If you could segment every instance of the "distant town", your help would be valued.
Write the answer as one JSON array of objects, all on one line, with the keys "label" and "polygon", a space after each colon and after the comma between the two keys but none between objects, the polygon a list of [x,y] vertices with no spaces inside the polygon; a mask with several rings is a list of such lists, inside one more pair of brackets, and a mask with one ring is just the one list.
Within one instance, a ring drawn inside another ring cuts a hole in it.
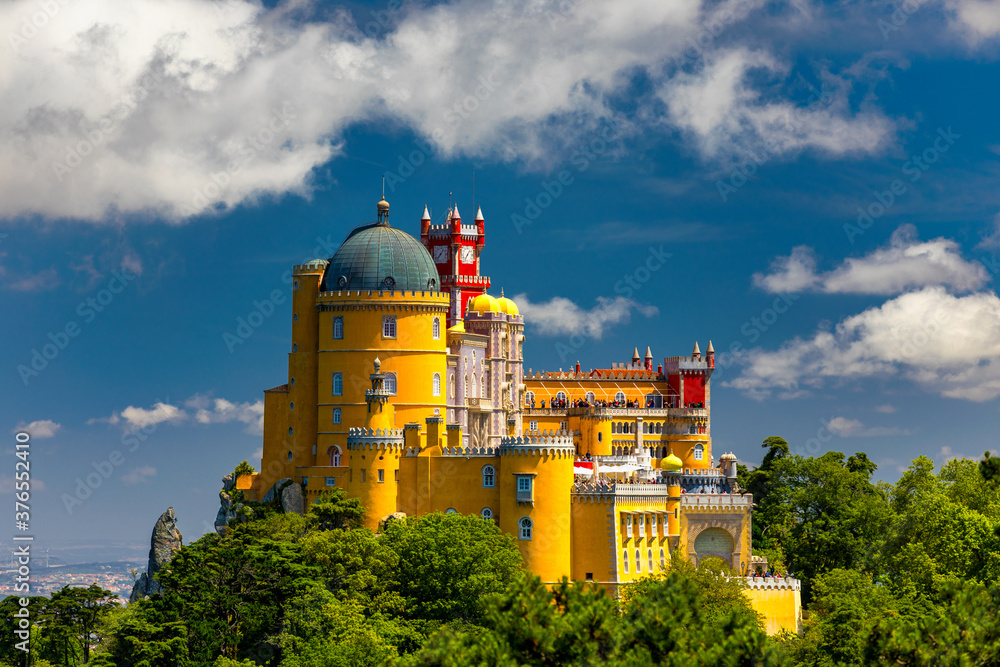
[{"label": "distant town", "polygon": [[[30,595],[49,595],[67,585],[84,587],[96,584],[127,601],[131,593],[136,576],[147,566],[145,560],[136,560],[67,564],[58,558],[44,556],[33,562],[30,580]],[[16,593],[14,580],[18,568],[5,560],[0,567],[0,599]],[[133,569],[137,574],[133,575]]]}]

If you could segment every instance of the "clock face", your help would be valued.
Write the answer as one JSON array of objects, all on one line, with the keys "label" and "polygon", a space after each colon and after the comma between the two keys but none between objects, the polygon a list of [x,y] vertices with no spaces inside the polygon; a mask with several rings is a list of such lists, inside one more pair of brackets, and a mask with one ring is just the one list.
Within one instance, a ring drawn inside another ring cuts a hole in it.
[{"label": "clock face", "polygon": [[474,262],[474,251],[473,247],[469,246],[463,246],[461,253],[461,262],[468,264]]},{"label": "clock face", "polygon": [[433,250],[433,258],[436,263],[443,263],[448,261],[448,250],[449,250],[447,246],[442,245],[440,246],[435,246]]}]

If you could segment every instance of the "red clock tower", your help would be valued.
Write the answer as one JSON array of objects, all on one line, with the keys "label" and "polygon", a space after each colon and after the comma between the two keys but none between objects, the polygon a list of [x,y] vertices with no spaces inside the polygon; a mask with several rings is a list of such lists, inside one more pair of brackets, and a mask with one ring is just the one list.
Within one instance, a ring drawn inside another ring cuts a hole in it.
[{"label": "red clock tower", "polygon": [[451,293],[451,301],[448,322],[449,327],[463,319],[466,307],[470,299],[485,292],[490,285],[490,278],[480,275],[480,256],[485,243],[485,222],[480,208],[477,212],[473,225],[463,224],[456,204],[449,212],[444,224],[432,224],[426,205],[421,221],[421,241],[430,253],[439,273],[441,290]]}]

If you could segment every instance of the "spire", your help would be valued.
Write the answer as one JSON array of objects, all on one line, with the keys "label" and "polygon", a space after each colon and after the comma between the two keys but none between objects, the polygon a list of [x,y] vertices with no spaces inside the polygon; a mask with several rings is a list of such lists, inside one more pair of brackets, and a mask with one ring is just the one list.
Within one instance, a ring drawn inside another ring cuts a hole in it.
[{"label": "spire", "polygon": [[431,220],[429,213],[429,211],[427,206],[425,203],[425,206],[421,221],[427,220],[427,221]]},{"label": "spire", "polygon": [[651,352],[651,348],[647,345],[647,350],[645,355],[645,359],[652,359],[653,357],[652,353]]},{"label": "spire", "polygon": [[707,354],[712,354],[715,352],[711,339],[708,344],[707,351],[706,349]]},{"label": "spire", "polygon": [[453,206],[452,217],[455,219],[460,219],[461,217],[458,210],[457,203]]},{"label": "spire", "polygon": [[478,207],[476,215],[474,219],[474,221],[484,221],[484,218],[481,209],[481,207]]},{"label": "spire", "polygon": [[634,350],[632,357],[633,362],[635,362],[639,360],[640,359],[637,347],[635,347]]},{"label": "spire", "polygon": [[696,340],[692,353],[692,357],[696,358],[700,358],[701,354],[699,345],[697,341]]}]

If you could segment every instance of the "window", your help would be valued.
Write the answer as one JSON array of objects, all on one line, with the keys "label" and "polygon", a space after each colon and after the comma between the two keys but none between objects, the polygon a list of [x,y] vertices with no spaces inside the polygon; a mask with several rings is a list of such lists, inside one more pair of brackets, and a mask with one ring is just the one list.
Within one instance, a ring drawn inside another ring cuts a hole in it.
[{"label": "window", "polygon": [[341,451],[339,447],[334,445],[329,447],[327,451],[330,466],[337,467],[341,466]]},{"label": "window", "polygon": [[294,402],[290,402],[290,410],[294,410]]},{"label": "window", "polygon": [[328,486],[336,486],[336,478],[332,477],[326,477],[325,480],[325,485]]},{"label": "window", "polygon": [[482,467],[482,486],[485,488],[491,488],[495,487],[495,468],[490,465]]},{"label": "window", "polygon": [[377,473],[378,479],[378,483],[384,483],[385,480],[384,469],[378,469]]},{"label": "window", "polygon": [[293,322],[297,322],[297,313],[293,313]]},{"label": "window", "polygon": [[559,391],[556,396],[556,399],[560,401],[565,401],[567,397],[566,393],[562,391]]},{"label": "window", "polygon": [[486,507],[481,510],[480,515],[482,519],[487,520],[493,520],[493,513],[490,507]]},{"label": "window", "polygon": [[529,422],[529,431],[537,431],[538,429],[538,422],[533,420]]},{"label": "window", "polygon": [[560,424],[560,430],[568,430],[568,421],[561,421]]},{"label": "window", "polygon": [[689,434],[697,434],[697,429],[696,425],[692,424],[689,427]]},{"label": "window", "polygon": [[647,552],[648,558],[648,570],[651,574],[653,572],[654,564],[653,555],[653,551],[650,547]]},{"label": "window", "polygon": [[704,454],[704,450],[703,445],[699,444],[694,447],[694,460],[700,461],[703,460]]},{"label": "window", "polygon": [[643,516],[638,517],[638,537],[645,537],[645,527],[646,519],[645,515],[641,515]]},{"label": "window", "polygon": [[453,400],[456,396],[456,392],[455,375],[451,374],[449,377],[449,390],[450,396]]},{"label": "window", "polygon": [[601,437],[603,436],[602,432],[598,432],[597,436],[597,440],[599,443],[602,442],[603,438]]},{"label": "window", "polygon": [[532,540],[532,530],[533,526],[532,521],[529,517],[522,517],[519,521],[519,540]]},{"label": "window", "polygon": [[361,472],[361,481],[362,483],[366,482],[366,470],[362,469]]},{"label": "window", "polygon": [[343,317],[338,316],[333,319],[333,339],[343,339]]},{"label": "window", "polygon": [[623,553],[623,558],[624,572],[627,573],[629,572],[629,561],[628,550],[624,548]]},{"label": "window", "polygon": [[432,381],[432,390],[433,396],[441,396],[441,378],[439,373],[434,373]]},{"label": "window", "polygon": [[445,512],[446,515],[451,515],[456,514],[458,513],[456,509],[454,508],[448,508]]},{"label": "window", "polygon": [[293,342],[293,353],[296,352],[297,352],[297,344],[294,344]]},{"label": "window", "polygon": [[332,394],[335,396],[341,396],[343,393],[343,374],[338,372],[333,374],[332,379]]},{"label": "window", "polygon": [[518,478],[518,482],[517,491],[531,491],[531,478],[526,476],[522,476]]},{"label": "window", "polygon": [[624,520],[626,524],[626,536],[631,538],[633,534],[633,528],[632,521],[630,516],[624,516]]},{"label": "window", "polygon": [[625,402],[625,394],[620,391],[616,393],[615,398],[615,402],[621,403]]},{"label": "window", "polygon": [[394,481],[397,482],[399,481],[399,471],[397,468],[394,472]]},{"label": "window", "polygon": [[635,569],[637,574],[641,572],[641,554],[639,549],[635,549]]},{"label": "window", "polygon": [[391,395],[395,395],[397,392],[397,379],[395,373],[387,373],[384,382],[384,387],[385,391]]},{"label": "window", "polygon": [[662,547],[659,552],[660,562],[660,568],[663,572],[666,568],[665,551]]},{"label": "window", "polygon": [[342,413],[340,408],[335,408],[333,411],[333,424],[341,424],[342,417]]},{"label": "window", "polygon": [[383,316],[383,338],[396,338],[396,316]]},{"label": "window", "polygon": [[533,407],[535,397],[533,392],[529,391],[524,394],[524,407]]},{"label": "window", "polygon": [[435,317],[433,320],[432,329],[432,337],[436,340],[440,339],[441,333],[440,318]]},{"label": "window", "polygon": [[290,462],[293,458],[293,454],[292,451],[289,450],[287,454],[287,457]]},{"label": "window", "polygon": [[592,392],[587,392],[585,396],[585,400],[589,403],[593,404],[596,400],[595,394]]},{"label": "window", "polygon": [[585,580],[588,581],[592,582],[593,580],[593,572],[589,572],[585,574]]}]

